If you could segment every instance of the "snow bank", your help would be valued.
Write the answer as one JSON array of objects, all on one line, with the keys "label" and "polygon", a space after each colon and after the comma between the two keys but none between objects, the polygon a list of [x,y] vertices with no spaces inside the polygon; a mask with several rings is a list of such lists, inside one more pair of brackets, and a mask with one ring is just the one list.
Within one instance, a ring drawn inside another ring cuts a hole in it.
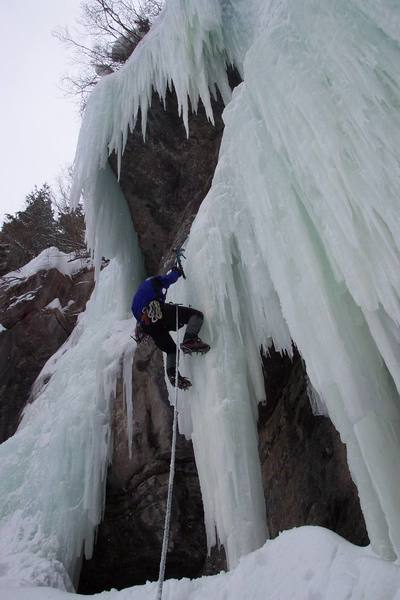
[{"label": "snow bank", "polygon": [[62,252],[55,247],[49,247],[41,252],[41,253],[25,265],[19,269],[11,272],[5,275],[1,278],[1,285],[9,288],[32,276],[38,272],[44,270],[56,269],[65,275],[70,276],[74,275],[84,268],[89,268],[91,263],[89,259],[77,258],[75,253],[66,253]]},{"label": "snow bank", "polygon": [[54,298],[52,301],[45,306],[46,309],[57,310],[61,312],[64,310],[59,299],[60,298]]},{"label": "snow bank", "polygon": [[[176,600],[239,600],[264,600],[269,597],[278,600],[349,600],[400,600],[400,567],[379,559],[368,549],[356,547],[329,531],[318,527],[303,527],[280,534],[277,539],[268,542],[260,549],[241,559],[237,567],[230,572],[194,580],[167,580],[164,585],[164,597]],[[87,597],[44,588],[10,589],[0,590],[0,600],[74,600]],[[157,583],[148,584],[119,591],[104,592],[89,597],[107,600],[155,600]]]}]

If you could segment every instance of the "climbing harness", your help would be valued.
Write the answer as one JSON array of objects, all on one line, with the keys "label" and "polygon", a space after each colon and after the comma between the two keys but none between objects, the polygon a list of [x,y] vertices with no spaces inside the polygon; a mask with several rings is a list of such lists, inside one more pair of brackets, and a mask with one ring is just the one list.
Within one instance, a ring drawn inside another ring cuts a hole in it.
[{"label": "climbing harness", "polygon": [[179,322],[178,305],[176,305],[176,353],[175,376],[175,399],[173,425],[172,442],[169,477],[167,501],[164,529],[159,575],[157,593],[157,600],[162,600],[162,594],[165,572],[166,558],[169,540],[172,499],[175,469],[175,462],[177,431],[177,420],[178,412],[177,408],[178,398],[179,362],[179,356],[180,352],[179,343]]}]

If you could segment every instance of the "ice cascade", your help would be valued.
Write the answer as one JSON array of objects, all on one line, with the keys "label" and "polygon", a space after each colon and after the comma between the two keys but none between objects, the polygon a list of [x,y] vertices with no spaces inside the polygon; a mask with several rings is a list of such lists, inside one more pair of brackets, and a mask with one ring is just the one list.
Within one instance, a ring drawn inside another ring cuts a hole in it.
[{"label": "ice cascade", "polygon": [[[186,127],[189,104],[195,110],[200,99],[212,120],[210,97],[218,88],[226,103],[224,136],[213,184],[193,224],[187,247],[188,283],[175,287],[175,298],[197,306],[206,313],[205,337],[213,349],[203,360],[185,361],[182,367],[195,383],[180,413],[180,429],[193,439],[202,491],[209,544],[217,539],[224,544],[231,567],[244,554],[261,545],[266,535],[264,504],[257,450],[257,402],[264,397],[258,348],[273,342],[276,348],[290,352],[292,338],[306,361],[308,376],[346,445],[350,469],[358,489],[373,549],[386,558],[400,558],[400,368],[400,203],[400,64],[399,9],[393,0],[222,0],[169,0],[155,25],[120,71],[103,79],[90,97],[82,126],[76,157],[74,198],[83,191],[87,208],[89,241],[99,262],[102,255],[121,257],[103,272],[105,278],[116,276],[113,294],[100,276],[98,289],[81,324],[87,323],[75,348],[84,348],[85,331],[92,326],[95,346],[110,348],[89,319],[92,310],[102,314],[109,337],[130,293],[123,287],[134,280],[121,271],[129,260],[118,254],[124,236],[129,237],[123,205],[118,196],[103,193],[107,159],[114,150],[120,159],[128,134],[140,112],[144,132],[153,89],[163,98],[173,85]],[[20,532],[11,543],[14,552],[30,552],[60,560],[68,566],[85,535],[90,546],[91,523],[99,517],[103,468],[108,456],[108,402],[103,393],[85,395],[81,402],[70,400],[80,418],[53,434],[58,412],[47,421],[41,406],[66,408],[58,393],[67,374],[77,377],[82,368],[68,363],[73,348],[58,359],[65,362],[26,414],[20,432],[0,448],[0,493],[9,499],[2,522],[10,526],[12,510]],[[60,469],[50,495],[49,484],[38,472],[39,459],[51,469],[66,467],[68,478],[77,471],[70,504],[59,518],[52,504],[55,487],[67,480]],[[73,450],[60,460],[60,439],[73,431],[80,435],[83,420],[92,428],[93,418],[97,424],[85,437],[94,442],[86,447],[82,464],[72,461]],[[244,79],[231,98],[225,68],[232,62]],[[91,504],[88,490],[78,491],[89,475],[97,485]],[[88,397],[101,402],[82,418]],[[97,437],[98,423],[104,424],[103,438]],[[43,533],[47,543],[36,549]],[[28,495],[33,484],[38,496]],[[94,451],[97,443],[103,463]],[[74,519],[82,525],[72,531]]]},{"label": "ice cascade", "polygon": [[[97,249],[113,260],[99,275],[95,290],[69,339],[46,364],[34,386],[35,399],[25,410],[21,424],[15,435],[0,446],[0,585],[43,585],[71,589],[78,575],[84,546],[86,557],[91,556],[95,529],[102,516],[107,467],[110,459],[111,423],[111,408],[118,376],[123,372],[126,376],[125,389],[130,392],[131,370],[125,367],[131,363],[135,345],[130,336],[132,325],[129,312],[129,301],[133,290],[142,276],[141,258],[125,201],[110,168],[99,173],[94,185],[98,212],[109,226],[102,248]],[[131,399],[127,398],[129,411]]]},{"label": "ice cascade", "polygon": [[[182,416],[192,434],[200,466],[206,511],[216,521],[218,533],[226,528],[227,518],[219,513],[219,486],[224,486],[229,503],[237,489],[228,493],[232,472],[222,476],[223,455],[227,447],[236,453],[230,465],[233,469],[251,435],[232,434],[244,424],[235,422],[228,447],[221,432],[247,393],[255,400],[260,367],[251,352],[271,338],[277,347],[291,351],[285,324],[306,362],[308,375],[347,447],[349,467],[357,487],[373,549],[386,558],[400,557],[400,460],[400,301],[400,177],[400,45],[392,25],[399,17],[393,2],[285,2],[267,2],[259,12],[261,27],[244,59],[243,79],[224,115],[225,131],[213,185],[193,225],[187,248],[190,286],[182,286],[179,297],[204,307],[209,324],[208,333],[219,362],[210,354],[204,364],[194,364],[192,376],[195,381],[208,381],[208,391],[194,389],[190,417]],[[202,415],[213,423],[215,449],[210,443]],[[219,430],[214,430],[218,413],[225,413]],[[240,490],[235,508],[241,506],[244,490]]]}]

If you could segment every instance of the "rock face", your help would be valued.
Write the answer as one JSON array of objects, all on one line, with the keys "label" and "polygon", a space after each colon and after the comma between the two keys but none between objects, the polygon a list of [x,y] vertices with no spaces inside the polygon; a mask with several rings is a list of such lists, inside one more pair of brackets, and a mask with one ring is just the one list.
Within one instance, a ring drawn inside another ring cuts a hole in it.
[{"label": "rock face", "polygon": [[28,401],[32,384],[47,361],[68,337],[74,326],[78,315],[84,308],[93,288],[93,273],[85,269],[72,277],[65,276],[55,269],[40,271],[28,278],[17,281],[10,287],[3,285],[0,289],[0,321],[5,330],[0,332],[0,443],[15,433],[23,409]]},{"label": "rock face", "polygon": [[346,450],[330,420],[326,416],[313,416],[307,391],[307,381],[304,366],[296,350],[293,361],[273,351],[270,356],[264,359],[268,405],[260,406],[259,431],[259,449],[266,503],[267,521],[271,537],[275,537],[283,530],[303,525],[319,525],[329,528],[355,544],[367,545],[369,541],[359,503],[357,490],[350,476],[347,464]]},{"label": "rock face", "polygon": [[[168,484],[173,410],[169,405],[161,354],[151,341],[137,350],[133,373],[133,436],[132,453],[129,459],[127,431],[127,419],[121,389],[117,396],[114,412],[114,449],[112,466],[109,473],[107,492],[107,502],[104,520],[100,527],[93,559],[85,562],[81,575],[79,593],[94,593],[112,587],[121,588],[157,579],[161,552]],[[171,528],[166,577],[194,577],[201,573],[206,555],[206,543],[201,496],[191,443],[178,435],[175,477],[171,522]]]},{"label": "rock face", "polygon": [[[152,108],[149,112],[146,139],[145,143],[141,132],[137,128],[129,137],[122,161],[120,184],[130,209],[134,226],[139,238],[139,242],[145,261],[145,265],[149,275],[157,274],[165,259],[174,246],[183,242],[201,203],[210,187],[216,164],[223,128],[221,116],[223,108],[222,100],[213,103],[215,126],[211,125],[205,116],[204,109],[200,107],[197,115],[191,114],[189,118],[190,137],[187,138],[174,96],[168,94],[165,111],[157,96],[153,96]],[[113,170],[117,173],[115,155],[112,161]]]}]

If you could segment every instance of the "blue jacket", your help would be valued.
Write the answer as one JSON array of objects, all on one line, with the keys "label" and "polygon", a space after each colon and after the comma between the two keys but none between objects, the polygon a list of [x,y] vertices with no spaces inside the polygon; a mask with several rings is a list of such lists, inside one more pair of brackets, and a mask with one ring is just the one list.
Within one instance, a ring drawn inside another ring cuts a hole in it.
[{"label": "blue jacket", "polygon": [[137,321],[141,321],[142,311],[152,300],[158,300],[161,304],[165,303],[166,296],[168,287],[177,281],[181,274],[177,269],[174,268],[165,275],[160,275],[148,278],[140,285],[133,298],[132,305],[132,311]]}]

